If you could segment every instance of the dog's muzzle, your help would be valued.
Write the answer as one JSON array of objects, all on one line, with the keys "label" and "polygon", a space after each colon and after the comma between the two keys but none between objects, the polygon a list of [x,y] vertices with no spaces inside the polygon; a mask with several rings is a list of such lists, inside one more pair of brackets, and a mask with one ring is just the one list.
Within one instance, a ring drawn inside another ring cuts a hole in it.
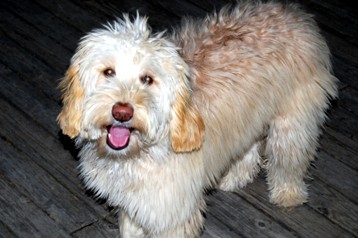
[{"label": "dog's muzzle", "polygon": [[107,128],[108,132],[107,137],[107,143],[112,149],[119,150],[126,148],[128,146],[132,129],[124,125],[129,124],[126,122],[128,122],[132,119],[134,111],[133,107],[128,103],[117,102],[117,103],[113,105],[112,110],[112,115],[116,122],[119,122],[108,126]]}]

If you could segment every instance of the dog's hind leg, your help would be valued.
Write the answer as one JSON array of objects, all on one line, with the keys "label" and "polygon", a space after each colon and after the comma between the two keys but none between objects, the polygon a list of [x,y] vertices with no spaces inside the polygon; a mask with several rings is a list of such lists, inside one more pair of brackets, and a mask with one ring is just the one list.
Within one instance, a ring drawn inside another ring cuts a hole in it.
[{"label": "dog's hind leg", "polygon": [[226,174],[221,180],[218,186],[220,190],[229,191],[235,191],[236,189],[245,187],[247,184],[252,182],[254,178],[260,170],[261,160],[259,153],[260,146],[260,142],[256,142],[250,149],[244,156],[244,157],[233,162],[233,163]]},{"label": "dog's hind leg", "polygon": [[319,90],[315,91],[311,89],[298,90],[290,96],[290,101],[285,101],[285,106],[280,115],[271,121],[266,144],[265,155],[266,159],[264,165],[267,170],[267,181],[270,193],[270,201],[278,206],[287,207],[291,207],[302,204],[307,201],[307,187],[304,181],[311,161],[315,158],[317,142],[320,132],[320,128],[325,118],[324,110],[328,106],[325,97]]}]

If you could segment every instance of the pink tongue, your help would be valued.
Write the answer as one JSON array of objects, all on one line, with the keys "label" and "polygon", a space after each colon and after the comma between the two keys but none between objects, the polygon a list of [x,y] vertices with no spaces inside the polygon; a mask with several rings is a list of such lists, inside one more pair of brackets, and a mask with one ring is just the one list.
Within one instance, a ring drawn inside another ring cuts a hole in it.
[{"label": "pink tongue", "polygon": [[107,142],[109,145],[110,146],[115,149],[121,149],[125,148],[128,144],[130,136],[130,130],[127,128],[122,127],[118,126],[113,126],[109,129],[109,133],[107,137]]}]

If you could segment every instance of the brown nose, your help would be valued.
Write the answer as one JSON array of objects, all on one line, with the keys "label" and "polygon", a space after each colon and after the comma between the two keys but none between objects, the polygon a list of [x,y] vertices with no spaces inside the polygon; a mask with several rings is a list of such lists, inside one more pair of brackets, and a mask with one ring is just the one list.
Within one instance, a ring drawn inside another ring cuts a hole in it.
[{"label": "brown nose", "polygon": [[133,107],[128,103],[117,102],[117,103],[113,105],[112,110],[112,114],[115,119],[116,120],[120,122],[126,122],[130,120],[133,116]]}]

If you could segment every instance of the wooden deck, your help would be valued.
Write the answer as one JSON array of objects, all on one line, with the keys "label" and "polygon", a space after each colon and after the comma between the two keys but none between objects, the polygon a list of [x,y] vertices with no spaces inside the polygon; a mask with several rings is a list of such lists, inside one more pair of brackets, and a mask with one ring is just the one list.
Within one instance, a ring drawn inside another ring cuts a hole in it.
[{"label": "wooden deck", "polygon": [[[223,5],[226,0],[150,0],[124,0],[120,1],[70,0],[53,1],[37,0],[0,0],[0,190],[0,237],[115,237],[118,231],[115,211],[85,193],[77,173],[75,152],[69,141],[60,134],[55,119],[60,110],[60,94],[56,87],[59,79],[63,76],[80,37],[90,30],[126,12],[135,13],[138,8],[141,13],[150,15],[150,22],[157,30],[175,25],[183,15],[203,16],[208,12]],[[358,93],[358,11],[350,1],[334,0],[303,0],[306,9],[315,15],[332,50],[334,71],[340,82],[340,98],[333,103],[326,129],[321,139],[321,147],[314,166],[311,170],[312,176],[309,203],[292,210],[282,210],[268,203],[264,173],[243,190],[233,193],[215,191],[207,196],[208,210],[206,214],[204,237],[338,237],[358,237]]]}]

